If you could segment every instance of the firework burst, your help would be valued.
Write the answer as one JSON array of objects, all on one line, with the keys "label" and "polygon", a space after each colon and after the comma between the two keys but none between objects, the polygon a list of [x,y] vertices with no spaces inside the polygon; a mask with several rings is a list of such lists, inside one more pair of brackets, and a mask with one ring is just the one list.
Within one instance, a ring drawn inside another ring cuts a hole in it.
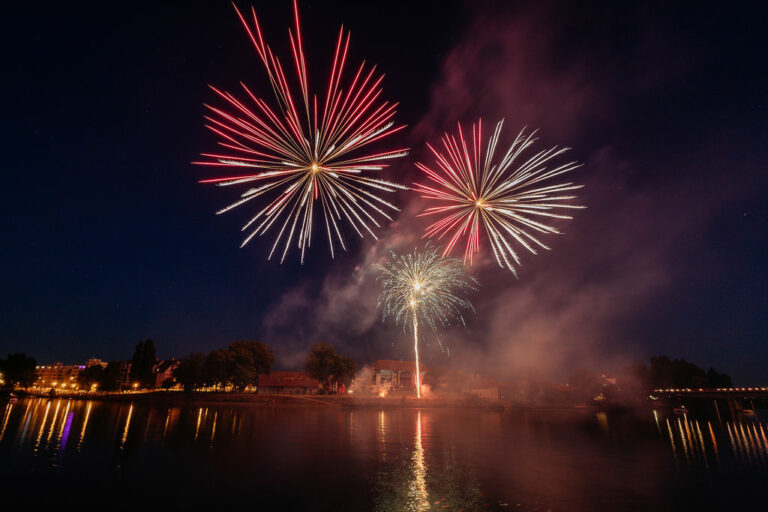
[{"label": "firework burst", "polygon": [[435,248],[427,245],[423,250],[416,249],[408,254],[398,255],[393,252],[390,260],[386,265],[377,267],[380,273],[378,278],[382,286],[379,305],[383,310],[383,318],[393,317],[396,323],[413,329],[416,367],[416,383],[417,397],[420,397],[419,353],[418,344],[418,328],[420,323],[427,325],[436,331],[438,327],[450,325],[453,320],[457,320],[464,324],[462,310],[473,310],[472,303],[461,294],[477,289],[477,281],[467,274],[462,261],[455,258],[443,258]]},{"label": "firework burst", "polygon": [[564,210],[584,208],[568,203],[576,197],[569,192],[583,187],[569,182],[553,185],[547,184],[549,180],[581,166],[574,162],[551,166],[551,161],[570,149],[556,147],[538,152],[529,157],[522,155],[535,141],[534,133],[527,135],[522,130],[499,162],[494,164],[494,157],[504,120],[498,123],[483,152],[482,120],[472,125],[471,142],[469,146],[459,123],[457,137],[445,133],[442,139],[444,153],[427,144],[436,160],[435,168],[419,163],[415,164],[432,183],[428,184],[417,183],[412,187],[425,199],[439,201],[441,205],[428,208],[419,216],[438,216],[442,217],[426,228],[424,237],[449,238],[443,254],[449,254],[459,241],[465,240],[464,261],[471,264],[473,255],[479,251],[481,230],[485,231],[497,263],[516,274],[515,264],[520,265],[519,256],[513,247],[518,244],[536,255],[537,248],[550,249],[538,239],[539,235],[559,233],[557,228],[545,222],[552,219],[572,219],[569,215],[558,213]]},{"label": "firework burst", "polygon": [[342,27],[339,33],[326,93],[320,96],[310,93],[297,4],[294,0],[294,29],[289,29],[289,37],[298,84],[298,94],[291,91],[283,65],[264,41],[258,19],[251,8],[252,24],[234,7],[265,69],[277,101],[276,110],[242,83],[243,98],[212,88],[228,105],[223,109],[205,105],[210,111],[207,127],[219,137],[223,153],[203,153],[208,160],[194,163],[212,166],[243,169],[245,174],[201,180],[221,186],[249,185],[236,201],[216,213],[223,213],[261,197],[269,197],[241,230],[249,232],[240,247],[245,246],[253,237],[263,235],[273,227],[277,233],[268,258],[282,245],[281,263],[294,241],[301,253],[301,262],[311,242],[315,209],[322,213],[332,258],[336,241],[346,251],[340,224],[347,223],[362,238],[366,232],[376,238],[372,226],[379,227],[381,217],[391,220],[388,211],[400,211],[396,206],[381,198],[378,194],[408,188],[371,175],[386,167],[389,160],[405,156],[408,150],[396,149],[377,153],[366,151],[370,144],[401,130],[405,126],[395,126],[393,120],[397,105],[380,100],[382,76],[375,76],[375,66],[367,67],[363,61],[350,80],[343,81],[350,36]]}]

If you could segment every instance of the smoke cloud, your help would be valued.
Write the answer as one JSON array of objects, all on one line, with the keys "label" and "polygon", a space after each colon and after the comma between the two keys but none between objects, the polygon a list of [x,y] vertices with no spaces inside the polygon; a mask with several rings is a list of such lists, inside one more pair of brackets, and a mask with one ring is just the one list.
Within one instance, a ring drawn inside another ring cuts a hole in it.
[{"label": "smoke cloud", "polygon": [[[678,161],[653,162],[652,170],[639,155],[620,155],[621,139],[596,137],[609,132],[620,114],[614,110],[635,96],[679,79],[684,69],[677,65],[650,75],[635,73],[660,51],[658,41],[639,41],[636,61],[623,63],[591,61],[589,52],[564,51],[558,40],[558,30],[544,12],[529,13],[481,15],[444,60],[441,71],[432,88],[429,109],[411,131],[412,158],[425,160],[424,142],[437,140],[444,131],[455,131],[456,122],[469,123],[483,116],[486,132],[501,117],[506,118],[502,140],[509,143],[522,126],[539,129],[537,146],[574,145],[569,157],[585,163],[570,178],[586,186],[578,199],[588,209],[574,213],[575,219],[560,226],[565,235],[549,236],[545,241],[553,249],[534,256],[521,249],[523,263],[518,278],[497,266],[486,243],[471,270],[481,282],[481,291],[472,298],[477,313],[466,328],[454,328],[440,334],[445,350],[433,339],[424,350],[427,365],[459,365],[491,372],[502,378],[535,375],[562,375],[573,367],[605,368],[645,359],[643,340],[632,331],[638,317],[672,285],[680,272],[671,263],[684,246],[684,232],[704,226],[720,208],[734,197],[725,186],[716,201],[703,204],[678,171]],[[383,230],[379,241],[364,244],[354,273],[326,275],[319,284],[309,284],[286,292],[267,314],[264,323],[270,340],[324,340],[364,362],[383,357],[410,357],[411,346],[400,328],[382,325],[376,303],[378,290],[371,267],[387,258],[388,250],[408,250],[420,242],[426,219],[416,217],[425,205],[413,192],[402,195],[403,214]],[[287,344],[281,357],[286,365],[300,365],[306,344]],[[409,184],[416,177],[409,161],[397,170]],[[670,62],[678,63],[684,59],[664,48]],[[670,219],[669,211],[683,212]]]}]

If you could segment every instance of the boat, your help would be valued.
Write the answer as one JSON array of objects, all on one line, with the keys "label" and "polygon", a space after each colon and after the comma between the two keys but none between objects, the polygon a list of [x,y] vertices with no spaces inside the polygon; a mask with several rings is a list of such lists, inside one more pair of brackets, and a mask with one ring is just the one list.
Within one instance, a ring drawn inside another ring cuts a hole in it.
[{"label": "boat", "polygon": [[8,398],[8,403],[10,404],[14,404],[18,402],[18,396],[11,392]]},{"label": "boat", "polygon": [[673,409],[673,413],[676,415],[681,416],[687,415],[689,411],[688,410],[684,405],[679,406]]}]

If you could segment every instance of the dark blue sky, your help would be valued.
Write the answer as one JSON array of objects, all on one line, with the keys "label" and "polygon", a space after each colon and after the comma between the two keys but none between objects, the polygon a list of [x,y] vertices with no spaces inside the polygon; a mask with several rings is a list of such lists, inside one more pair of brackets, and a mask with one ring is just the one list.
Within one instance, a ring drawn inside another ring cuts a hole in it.
[{"label": "dark blue sky", "polygon": [[[323,76],[340,22],[352,30],[352,60],[376,62],[385,73],[384,96],[401,101],[398,118],[411,128],[394,142],[416,148],[389,176],[409,184],[424,144],[461,120],[508,118],[510,132],[523,125],[538,127],[545,144],[567,144],[585,165],[578,180],[588,186],[582,199],[590,209],[567,227],[549,254],[528,261],[519,281],[490,266],[476,269],[485,288],[469,330],[456,336],[456,354],[497,354],[534,366],[543,349],[580,357],[587,353],[619,361],[662,353],[725,370],[741,382],[767,382],[768,280],[767,177],[768,119],[768,52],[762,22],[768,12],[757,4],[693,4],[670,8],[660,2],[620,8],[609,2],[580,7],[517,5],[502,8],[489,2],[418,4],[411,2],[362,5],[320,1],[300,3],[311,76]],[[267,95],[265,77],[229,2],[99,2],[87,7],[39,2],[12,7],[3,30],[4,164],[0,200],[2,243],[0,258],[0,353],[26,351],[41,361],[128,358],[137,340],[152,336],[162,356],[181,356],[193,350],[206,351],[239,339],[264,339],[275,346],[283,366],[296,366],[301,351],[320,339],[332,341],[360,359],[402,355],[398,331],[369,320],[370,303],[360,307],[356,293],[375,293],[368,283],[357,287],[376,248],[366,241],[332,261],[322,243],[313,248],[304,267],[293,256],[284,265],[266,261],[269,238],[257,239],[240,251],[242,211],[218,217],[212,213],[233,198],[229,191],[196,183],[212,173],[189,164],[216,142],[203,126],[203,103],[215,101],[207,83],[232,90],[240,79]],[[286,58],[289,2],[256,2],[268,41]],[[407,210],[396,224],[384,231],[384,247],[397,246],[392,237],[422,228]],[[414,206],[411,196],[403,195],[399,203]],[[500,324],[501,314],[517,321]]]}]

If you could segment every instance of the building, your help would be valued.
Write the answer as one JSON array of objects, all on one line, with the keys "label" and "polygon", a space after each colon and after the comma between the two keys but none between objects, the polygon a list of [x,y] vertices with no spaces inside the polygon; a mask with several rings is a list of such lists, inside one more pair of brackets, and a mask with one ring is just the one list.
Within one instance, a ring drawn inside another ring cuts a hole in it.
[{"label": "building", "polygon": [[35,385],[39,387],[50,387],[78,389],[78,376],[81,371],[87,367],[84,365],[63,365],[60,361],[49,365],[36,365],[36,380]]},{"label": "building", "polygon": [[269,374],[260,374],[258,380],[258,394],[315,394],[319,391],[321,384],[319,380],[310,377],[308,373],[304,372],[277,371]]},{"label": "building", "polygon": [[102,359],[95,358],[91,358],[87,360],[86,364],[86,368],[89,368],[93,366],[100,366],[104,369],[106,367],[108,363],[101,360]]},{"label": "building", "polygon": [[[415,392],[416,386],[416,366],[414,361],[378,360],[372,366],[373,371],[371,384],[374,386],[376,392],[381,392],[382,390],[393,391],[411,391]],[[421,383],[424,383],[424,376],[430,371],[425,365],[420,364]]]},{"label": "building", "polygon": [[130,372],[132,364],[132,360],[128,360],[119,362],[120,374],[119,382],[121,386],[125,387],[129,387],[131,385],[130,380]]},{"label": "building", "polygon": [[174,377],[173,372],[180,362],[174,359],[158,361],[153,368],[153,374],[155,378],[154,383],[154,388],[162,388],[168,381],[173,382]]}]

